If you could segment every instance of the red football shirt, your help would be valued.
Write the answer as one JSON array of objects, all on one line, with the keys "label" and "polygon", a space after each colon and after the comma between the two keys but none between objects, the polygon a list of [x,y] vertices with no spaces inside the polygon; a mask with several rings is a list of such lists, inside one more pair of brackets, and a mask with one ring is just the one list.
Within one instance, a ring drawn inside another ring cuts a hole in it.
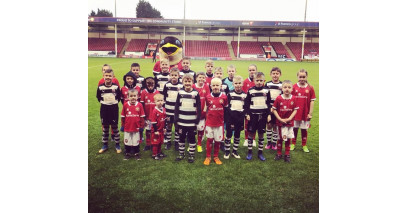
[{"label": "red football shirt", "polygon": [[206,72],[206,76],[205,83],[208,85],[210,85],[212,79],[214,78],[214,75],[213,72],[211,77],[209,77]]},{"label": "red football shirt", "polygon": [[156,94],[160,94],[160,92],[158,90],[154,89],[155,90],[151,93],[146,90],[148,89],[143,89],[141,93],[141,97],[140,102],[144,104],[144,109],[147,121],[148,120],[150,120],[150,115],[155,107],[154,97]]},{"label": "red football shirt", "polygon": [[[273,109],[277,110],[279,116],[283,119],[289,118],[295,109],[298,110],[299,108],[297,105],[297,100],[295,96],[291,95],[290,96],[289,98],[285,98],[283,95],[279,95],[275,100],[275,101],[272,107]],[[287,126],[292,127],[294,123],[292,119],[287,125],[282,123],[277,119],[276,121],[276,125],[281,126]]]},{"label": "red football shirt", "polygon": [[[128,93],[129,89],[127,86],[123,86],[125,87],[121,88],[121,93],[122,93],[121,95],[121,99],[125,101],[123,102],[125,102],[129,101],[128,97]],[[138,92],[139,95],[140,93],[140,89],[141,91],[140,87],[136,86],[135,88]]]},{"label": "red football shirt", "polygon": [[296,115],[294,120],[300,121],[301,120],[308,121],[307,116],[309,112],[310,108],[310,102],[316,100],[314,89],[311,85],[307,84],[303,87],[299,86],[299,83],[293,85],[293,88],[292,95],[296,96],[297,100],[297,104],[299,108]]},{"label": "red football shirt", "polygon": [[[165,129],[166,110],[165,108],[158,109],[156,106],[151,113],[150,117],[151,123],[152,124],[157,124],[157,131],[163,131],[164,127]],[[152,132],[155,132],[154,128],[152,126]]]},{"label": "red football shirt", "polygon": [[128,102],[125,102],[123,108],[122,107],[121,117],[125,117],[124,130],[126,132],[135,132],[139,131],[139,128],[141,128],[140,121],[141,121],[141,117],[145,117],[145,115],[143,107],[141,103],[137,102],[135,104],[131,104],[128,100]]},{"label": "red football shirt", "polygon": [[209,93],[206,97],[207,112],[206,113],[206,126],[215,127],[219,127],[224,125],[224,108],[228,106],[228,102],[227,97],[224,93],[221,93],[219,97],[215,97],[212,93]]},{"label": "red football shirt", "polygon": [[[114,77],[112,80],[112,82],[116,84],[120,87],[119,81]],[[103,77],[99,82],[98,85],[99,86],[103,84],[104,84],[105,81]]]},{"label": "red football shirt", "polygon": [[242,90],[246,93],[247,93],[249,89],[255,86],[255,82],[252,80],[251,82],[250,78],[246,78],[248,79],[245,79],[243,83]]},{"label": "red football shirt", "polygon": [[206,97],[208,93],[209,95],[210,90],[208,85],[204,83],[202,87],[198,87],[198,85],[197,83],[192,85],[193,89],[195,89],[199,93],[201,105],[201,119],[204,119],[206,115],[206,112],[204,112],[204,108],[206,104]]}]

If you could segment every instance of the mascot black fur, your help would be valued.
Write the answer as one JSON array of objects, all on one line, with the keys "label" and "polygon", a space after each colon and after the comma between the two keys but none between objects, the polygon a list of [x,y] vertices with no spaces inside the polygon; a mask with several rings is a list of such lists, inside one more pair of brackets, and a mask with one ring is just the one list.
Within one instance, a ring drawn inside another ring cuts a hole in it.
[{"label": "mascot black fur", "polygon": [[[171,36],[168,36],[161,40],[159,44],[159,53],[160,59],[165,58],[169,59],[170,68],[177,66],[179,70],[182,70],[183,47],[181,41],[175,37]],[[153,74],[155,75],[161,72],[160,65],[160,61],[158,61],[154,66],[153,70]]]}]

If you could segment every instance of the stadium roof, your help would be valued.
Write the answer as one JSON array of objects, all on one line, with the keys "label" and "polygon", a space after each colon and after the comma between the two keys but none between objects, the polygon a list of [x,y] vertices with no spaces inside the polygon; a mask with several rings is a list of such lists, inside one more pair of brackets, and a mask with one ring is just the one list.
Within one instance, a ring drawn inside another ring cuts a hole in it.
[{"label": "stadium roof", "polygon": [[294,37],[301,36],[304,28],[306,31],[306,37],[319,37],[319,22],[298,22],[276,21],[253,21],[211,20],[201,20],[179,19],[140,18],[99,17],[89,17],[88,20],[89,28],[89,32],[109,32],[114,30],[107,27],[117,24],[119,33],[156,33],[165,31],[171,29],[175,35],[182,31],[184,26],[185,26],[188,31],[192,31],[196,34],[211,35],[233,35],[238,32],[239,27],[247,36],[265,36],[288,37]]}]

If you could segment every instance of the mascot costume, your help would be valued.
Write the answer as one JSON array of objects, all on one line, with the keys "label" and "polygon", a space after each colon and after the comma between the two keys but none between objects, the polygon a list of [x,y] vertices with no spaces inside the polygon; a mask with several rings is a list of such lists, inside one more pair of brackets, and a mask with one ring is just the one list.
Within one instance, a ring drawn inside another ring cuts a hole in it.
[{"label": "mascot costume", "polygon": [[[183,69],[182,64],[182,47],[182,42],[178,39],[177,38],[172,36],[168,36],[161,40],[159,44],[159,53],[160,59],[162,58],[166,58],[169,60],[170,68],[177,66],[180,71]],[[160,60],[154,65],[153,72],[154,76],[161,72],[160,64]]]}]

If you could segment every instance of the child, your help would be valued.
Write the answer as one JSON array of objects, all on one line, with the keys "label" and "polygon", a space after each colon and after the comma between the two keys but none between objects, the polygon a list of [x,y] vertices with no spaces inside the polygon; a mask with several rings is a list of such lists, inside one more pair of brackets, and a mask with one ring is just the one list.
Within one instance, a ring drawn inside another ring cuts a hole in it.
[{"label": "child", "polygon": [[211,86],[212,92],[206,96],[206,104],[207,108],[206,119],[206,128],[205,132],[207,137],[206,148],[206,157],[203,165],[209,165],[211,161],[211,153],[213,142],[214,141],[214,160],[217,165],[223,164],[218,157],[219,153],[220,145],[221,142],[224,138],[224,113],[225,109],[228,105],[227,96],[223,93],[220,90],[222,82],[220,78],[214,78],[211,82]]},{"label": "child", "polygon": [[266,122],[271,120],[270,112],[271,106],[271,98],[270,93],[268,89],[264,87],[265,75],[261,72],[257,72],[254,77],[255,86],[248,90],[246,99],[245,100],[246,119],[248,120],[248,125],[247,129],[249,133],[248,136],[248,154],[246,158],[248,160],[252,160],[252,141],[254,136],[255,138],[255,133],[258,132],[258,158],[262,161],[266,160],[262,153],[264,140],[263,136],[265,131]]},{"label": "child", "polygon": [[165,150],[169,150],[171,146],[172,128],[173,124],[175,127],[175,150],[178,151],[178,145],[179,139],[178,130],[178,126],[174,121],[174,116],[175,106],[177,95],[179,90],[183,88],[183,86],[179,81],[179,71],[176,67],[172,67],[170,73],[170,80],[169,82],[165,84],[163,92],[164,98],[165,103],[164,106],[166,110],[166,114],[168,118],[167,127],[164,142],[166,145]]},{"label": "child", "polygon": [[137,63],[132,63],[131,66],[131,71],[135,74],[136,78],[135,83],[137,84],[135,85],[141,88],[142,91],[146,86],[145,83],[145,78],[142,76],[140,76],[140,65]]},{"label": "child", "polygon": [[206,73],[206,77],[205,82],[209,86],[212,79],[214,74],[212,72],[214,68],[214,62],[211,60],[207,60],[205,64]]},{"label": "child", "polygon": [[123,104],[129,100],[128,97],[128,93],[129,89],[135,88],[140,94],[140,87],[136,86],[135,83],[136,76],[135,75],[133,72],[129,71],[128,73],[123,76],[124,85],[121,89],[121,100],[122,104]]},{"label": "child", "polygon": [[227,68],[228,77],[223,79],[223,83],[227,84],[230,91],[233,90],[234,90],[233,81],[234,76],[236,72],[236,69],[234,65],[229,65]]},{"label": "child", "polygon": [[282,144],[285,140],[285,154],[284,158],[285,162],[290,163],[290,157],[289,153],[290,149],[290,139],[294,138],[293,129],[293,123],[292,121],[296,114],[299,107],[297,105],[296,101],[296,97],[291,94],[292,90],[292,82],[286,79],[282,84],[283,95],[279,95],[276,99],[273,105],[273,113],[277,119],[276,123],[278,131],[279,138],[277,145],[277,153],[274,159],[279,161],[282,157]]},{"label": "child", "polygon": [[107,69],[104,73],[104,83],[98,86],[97,93],[96,97],[101,104],[100,112],[100,116],[102,125],[102,132],[103,130],[102,141],[103,145],[99,152],[101,153],[105,152],[108,148],[109,127],[111,126],[112,130],[112,138],[116,143],[115,147],[117,153],[121,153],[121,149],[119,144],[120,138],[118,128],[118,116],[119,110],[118,103],[120,99],[120,87],[112,82],[113,76],[113,70]]},{"label": "child", "polygon": [[[146,88],[141,92],[141,96],[140,101],[143,106],[146,117],[145,118],[145,125],[146,145],[144,148],[144,151],[150,150],[152,148],[151,145],[151,127],[150,116],[152,112],[155,107],[154,96],[160,92],[155,89],[155,80],[151,77],[147,77],[145,80],[146,84]],[[140,135],[144,134],[140,131]]]},{"label": "child", "polygon": [[162,58],[160,62],[162,72],[155,75],[155,84],[158,91],[159,91],[162,95],[165,84],[169,81],[169,60],[165,58]]},{"label": "child", "polygon": [[161,148],[163,143],[164,134],[166,130],[165,128],[166,116],[166,111],[164,107],[163,109],[164,100],[164,96],[159,93],[154,95],[155,108],[153,110],[150,116],[150,118],[152,126],[152,130],[153,134],[151,135],[152,147],[153,145],[152,151],[152,155],[153,159],[158,160],[162,159],[163,158],[167,156],[162,152]]},{"label": "child", "polygon": [[[214,76],[215,78],[219,78],[222,79],[223,73],[223,71],[221,67],[216,67],[214,72]],[[222,93],[223,92],[227,95],[229,92],[230,91],[228,85],[225,83],[223,81],[220,89]]]},{"label": "child", "polygon": [[179,142],[179,155],[176,159],[177,162],[185,158],[185,143],[186,135],[189,145],[189,153],[188,162],[193,164],[194,160],[194,155],[196,143],[195,139],[196,131],[196,126],[200,120],[201,106],[199,93],[195,90],[192,87],[194,81],[194,77],[190,74],[185,74],[183,77],[183,84],[184,88],[179,91],[177,95],[175,107],[174,121],[178,124],[179,133],[180,137]]},{"label": "child", "polygon": [[190,71],[191,61],[190,57],[184,57],[182,61],[182,65],[183,69],[181,70],[179,74],[180,74],[180,83],[182,83],[182,79],[185,74],[190,74],[192,75],[194,80],[193,79],[193,83],[197,82],[195,80],[195,72],[191,70]]},{"label": "child", "polygon": [[297,73],[298,83],[293,85],[292,95],[296,96],[299,108],[295,117],[294,126],[294,138],[292,141],[291,150],[293,151],[295,148],[296,140],[298,133],[298,129],[301,128],[302,146],[304,152],[309,152],[307,145],[307,129],[310,128],[310,119],[311,121],[314,106],[314,102],[316,98],[313,86],[309,85],[307,82],[307,78],[308,74],[306,70],[302,69]]},{"label": "child", "polygon": [[[221,67],[216,67],[214,73],[214,77],[217,78],[222,79],[223,73],[223,71]],[[222,92],[226,95],[228,95],[229,91],[228,85],[223,82],[222,83],[220,90]],[[223,152],[225,152],[224,141],[221,141],[220,148]]]},{"label": "child", "polygon": [[226,123],[226,131],[225,148],[225,152],[224,159],[229,159],[230,153],[231,138],[234,132],[234,141],[232,154],[235,158],[240,159],[240,157],[237,152],[238,150],[240,139],[240,133],[244,128],[244,113],[245,115],[244,106],[244,101],[246,97],[246,93],[242,92],[242,84],[243,78],[240,76],[235,76],[233,79],[234,89],[227,96],[229,107],[227,108]]},{"label": "child", "polygon": [[193,90],[194,89],[199,92],[201,107],[201,114],[199,123],[197,126],[197,133],[198,137],[197,150],[198,152],[202,152],[202,141],[204,134],[205,125],[206,109],[206,95],[210,92],[209,85],[205,84],[205,79],[206,77],[204,72],[198,72],[196,75],[197,83],[196,82],[193,86]]},{"label": "child", "polygon": [[145,115],[144,110],[142,104],[138,102],[138,91],[134,89],[130,89],[128,93],[128,97],[129,101],[125,102],[121,113],[121,117],[124,124],[124,133],[125,155],[124,160],[128,160],[131,156],[131,154],[134,154],[136,160],[140,160],[139,152],[140,150],[140,135],[139,130],[144,124],[144,119]]},{"label": "child", "polygon": [[[282,93],[282,83],[279,79],[281,75],[281,70],[277,67],[273,67],[270,73],[272,80],[266,83],[265,86],[270,90],[271,98],[271,105],[272,107],[273,103],[278,96]],[[266,127],[268,145],[267,143],[266,149],[271,149],[276,150],[277,148],[276,144],[278,135],[276,127],[276,118],[272,112],[271,114],[271,121],[267,123],[267,129]]]},{"label": "child", "polygon": [[[105,82],[104,77],[104,72],[108,69],[112,69],[110,65],[106,64],[105,63],[102,67],[102,72],[103,78],[99,81],[98,86],[102,85]],[[115,78],[114,73],[113,76],[112,82],[119,86],[120,87],[119,81]]]},{"label": "child", "polygon": [[[131,72],[133,72],[134,73],[136,77],[135,81],[136,87],[137,85],[140,89],[141,90],[145,89],[145,80],[143,76],[140,76],[140,65],[137,63],[132,63],[131,66]],[[144,129],[141,126],[140,131],[141,143],[143,140],[143,134],[142,134]],[[138,98],[140,98],[140,93],[138,93]],[[139,99],[138,101],[140,101]]]},{"label": "child", "polygon": [[[255,86],[254,77],[257,71],[257,66],[254,64],[252,64],[248,66],[249,76],[248,78],[244,80],[242,90],[246,93],[247,93],[249,89]],[[248,133],[247,128],[248,124],[248,120],[245,120],[245,130],[244,128],[245,136],[245,141],[243,145],[244,146],[248,146]],[[255,136],[253,139],[253,146],[255,147],[256,145],[255,140]]]}]

